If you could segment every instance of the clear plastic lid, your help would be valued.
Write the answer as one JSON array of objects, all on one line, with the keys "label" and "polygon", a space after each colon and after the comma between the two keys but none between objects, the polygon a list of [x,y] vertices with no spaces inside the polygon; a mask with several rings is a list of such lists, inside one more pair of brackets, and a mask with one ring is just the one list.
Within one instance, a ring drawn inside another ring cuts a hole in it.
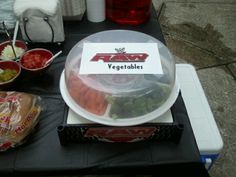
[{"label": "clear plastic lid", "polygon": [[[108,31],[105,31],[93,34],[78,42],[72,49],[67,57],[65,68],[65,87],[70,96],[69,100],[74,102],[78,108],[89,115],[88,117],[94,116],[98,118],[117,120],[121,119],[124,120],[139,118],[156,112],[167,100],[170,96],[175,84],[175,60],[165,45],[158,40],[146,34],[134,31],[124,30],[112,30]],[[97,74],[81,75],[79,74],[82,51],[84,43],[157,43],[163,72],[163,74]],[[173,104],[175,100],[169,104],[167,106],[166,111]],[[76,107],[73,107],[75,112]]]}]

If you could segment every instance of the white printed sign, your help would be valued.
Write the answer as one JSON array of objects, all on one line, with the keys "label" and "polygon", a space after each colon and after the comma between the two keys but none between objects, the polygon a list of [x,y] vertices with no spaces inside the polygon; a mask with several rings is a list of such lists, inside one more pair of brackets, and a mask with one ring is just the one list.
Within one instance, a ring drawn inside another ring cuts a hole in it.
[{"label": "white printed sign", "polygon": [[163,74],[162,65],[161,66],[160,56],[158,48],[157,43],[84,43],[81,62],[80,69],[80,74]]}]

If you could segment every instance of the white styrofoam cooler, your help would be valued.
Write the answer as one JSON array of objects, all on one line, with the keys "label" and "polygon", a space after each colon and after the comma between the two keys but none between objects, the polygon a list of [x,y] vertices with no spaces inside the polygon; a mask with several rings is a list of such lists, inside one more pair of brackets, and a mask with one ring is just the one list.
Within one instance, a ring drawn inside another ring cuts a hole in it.
[{"label": "white styrofoam cooler", "polygon": [[211,167],[219,155],[223,147],[223,142],[217,126],[206,97],[194,67],[189,64],[177,64],[176,70],[178,78],[180,84],[180,88],[182,95],[187,111],[191,124],[193,130],[203,163],[204,163],[207,169]]}]

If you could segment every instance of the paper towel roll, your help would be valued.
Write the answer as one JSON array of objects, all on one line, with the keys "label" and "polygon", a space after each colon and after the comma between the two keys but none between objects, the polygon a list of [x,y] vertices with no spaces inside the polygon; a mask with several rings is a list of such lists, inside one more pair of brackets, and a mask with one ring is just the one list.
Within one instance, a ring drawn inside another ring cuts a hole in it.
[{"label": "paper towel roll", "polygon": [[86,0],[87,16],[88,20],[92,22],[101,22],[105,20],[105,0]]}]

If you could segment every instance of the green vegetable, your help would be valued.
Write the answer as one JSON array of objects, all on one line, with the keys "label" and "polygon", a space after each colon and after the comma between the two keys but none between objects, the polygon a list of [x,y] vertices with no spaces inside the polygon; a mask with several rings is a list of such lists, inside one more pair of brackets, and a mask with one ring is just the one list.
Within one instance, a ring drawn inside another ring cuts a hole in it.
[{"label": "green vegetable", "polygon": [[16,54],[17,57],[21,56],[24,52],[24,49],[23,49],[19,47],[14,46],[14,49],[15,53],[14,55],[13,49],[12,51],[12,46],[10,45],[6,45],[8,46],[5,46],[1,53],[0,58],[0,59],[7,60],[11,60],[15,59],[15,54]]},{"label": "green vegetable", "polygon": [[144,115],[153,111],[159,107],[162,103],[160,100],[165,100],[162,98],[166,97],[168,90],[157,88],[156,88],[152,90],[152,91],[140,96],[141,95],[134,97],[136,96],[119,97],[111,96],[107,97],[108,102],[111,104],[110,116],[113,118],[130,118]]},{"label": "green vegetable", "polygon": [[9,80],[10,80],[16,76],[17,72],[16,70],[10,69],[5,69],[7,70],[2,70],[0,73],[0,82],[5,82]]}]

